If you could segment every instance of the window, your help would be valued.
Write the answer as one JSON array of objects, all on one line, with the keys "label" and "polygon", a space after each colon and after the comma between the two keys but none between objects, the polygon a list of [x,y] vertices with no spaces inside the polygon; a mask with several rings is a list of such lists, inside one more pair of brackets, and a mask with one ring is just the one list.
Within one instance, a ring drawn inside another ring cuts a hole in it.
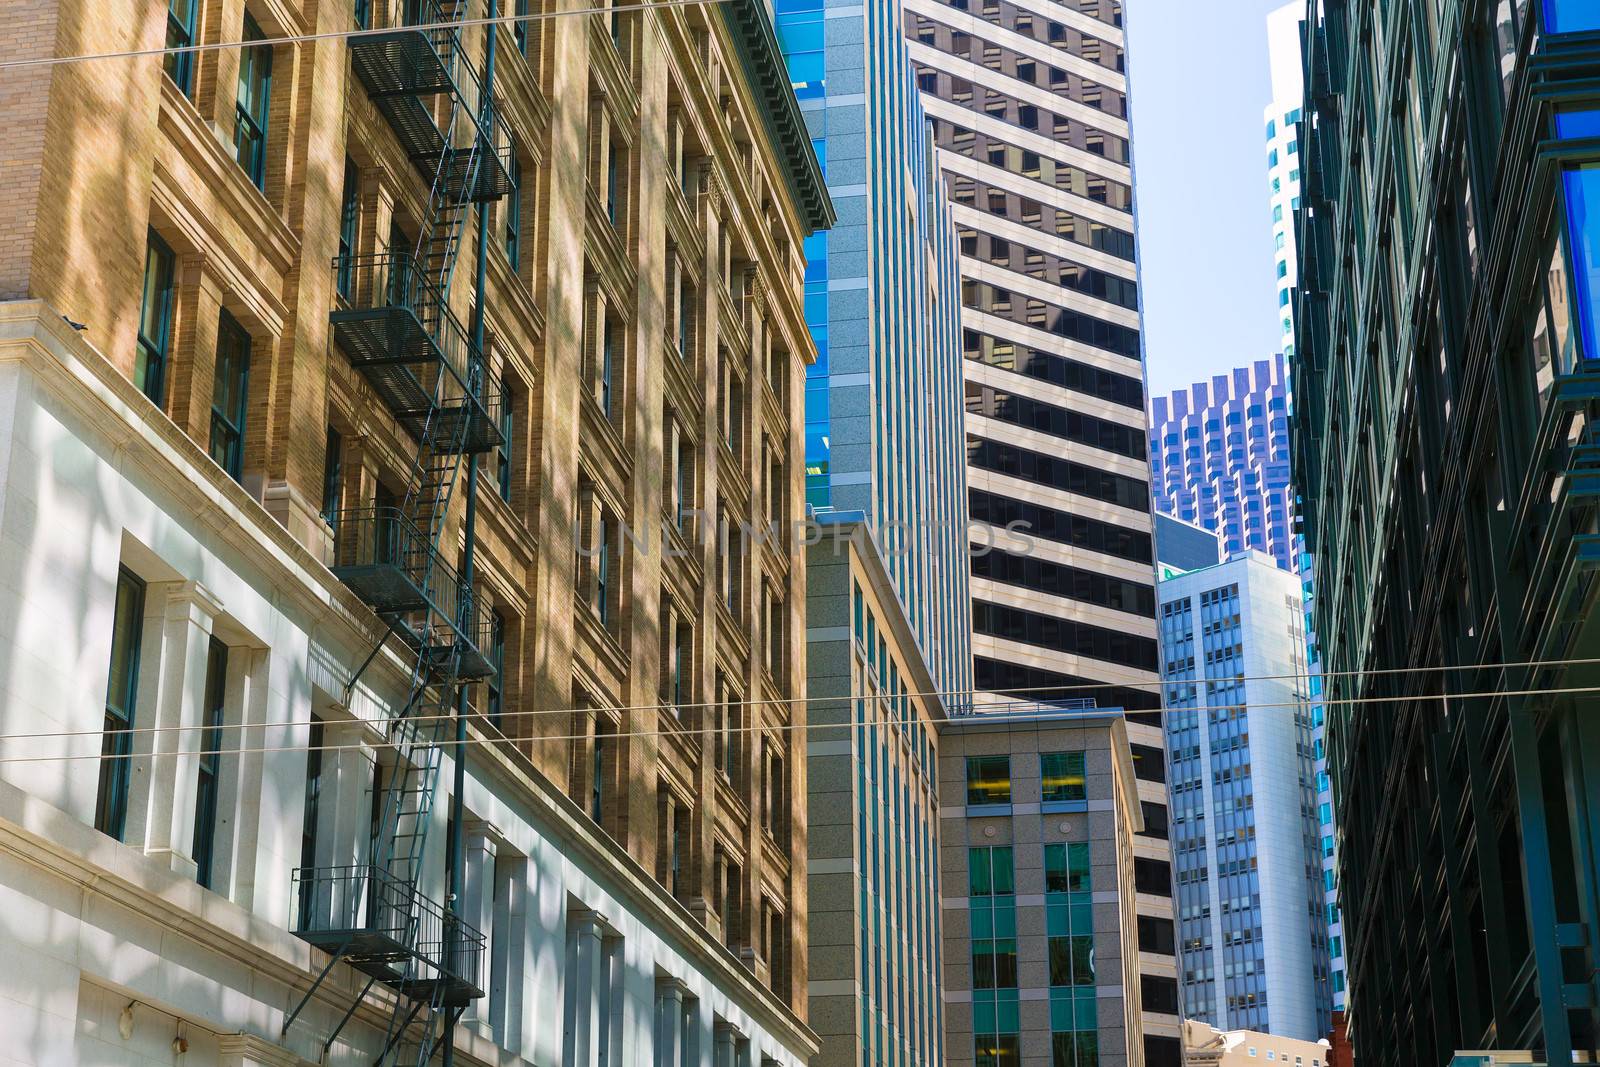
[{"label": "window", "polygon": [[686,275],[680,266],[679,277],[677,336],[677,345],[678,353],[681,358],[688,359],[692,351],[694,307],[695,301],[693,289],[688,283]]},{"label": "window", "polygon": [[612,402],[615,353],[614,327],[611,319],[607,316],[602,325],[602,343],[599,391],[599,401],[601,408],[607,419],[611,418],[613,414]]},{"label": "window", "polygon": [[1046,893],[1086,893],[1090,891],[1090,856],[1088,843],[1084,842],[1046,844],[1044,851]]},{"label": "window", "polygon": [[228,647],[213,637],[209,644],[203,708],[193,833],[192,857],[197,866],[196,881],[203,887],[212,888],[221,754],[227,674]]},{"label": "window", "polygon": [[775,679],[779,679],[786,666],[786,600],[770,589],[767,592],[768,611],[767,616],[767,655],[766,666],[769,674]]},{"label": "window", "polygon": [[223,310],[220,316],[210,432],[210,456],[236,481],[242,480],[243,438],[247,403],[250,354],[250,337],[229,313]]},{"label": "window", "polygon": [[347,159],[345,166],[338,248],[337,286],[338,294],[348,301],[354,298],[354,260],[360,211],[359,190],[360,174],[355,165]]},{"label": "window", "polygon": [[96,829],[118,840],[122,840],[126,821],[132,741],[131,731],[134,726],[145,590],[144,583],[124,568],[119,570],[115,598],[109,679],[105,707],[95,822]]},{"label": "window", "polygon": [[608,221],[615,227],[619,225],[620,209],[620,185],[621,177],[619,173],[619,148],[613,141],[608,148],[606,160],[606,188],[605,207]]},{"label": "window", "polygon": [[675,717],[681,720],[691,699],[692,667],[692,629],[675,613],[676,624],[672,627],[663,688],[666,701],[671,708]]},{"label": "window", "polygon": [[1066,802],[1081,802],[1086,800],[1085,754],[1081,752],[1045,753],[1041,756],[1042,800],[1047,803]]},{"label": "window", "polygon": [[[504,248],[507,259],[513,272],[520,270],[521,228],[521,186],[522,176],[520,160],[513,145],[508,161],[510,187],[504,200]],[[526,24],[517,23],[519,29]]]},{"label": "window", "polygon": [[528,18],[529,12],[528,0],[516,0],[514,8],[516,19],[513,28],[513,33],[517,51],[526,58],[528,52],[529,24]]},{"label": "window", "polygon": [[737,781],[737,772],[740,762],[742,711],[737,692],[729,688],[719,671],[719,687],[721,699],[718,708],[716,735],[714,739],[714,768],[731,781]]},{"label": "window", "polygon": [[969,898],[982,898],[1013,895],[1015,891],[1013,854],[1010,846],[969,848]]},{"label": "window", "polygon": [[591,769],[589,812],[591,819],[598,825],[603,825],[605,771],[611,739],[611,726],[605,722],[597,720],[595,725]]},{"label": "window", "polygon": [[147,233],[147,256],[143,285],[141,314],[134,373],[135,384],[159,407],[164,401],[165,368],[170,337],[173,297],[174,255],[153,229]]},{"label": "window", "polygon": [[502,412],[500,418],[500,441],[496,448],[497,462],[497,489],[501,499],[509,503],[511,499],[512,487],[512,468],[514,420],[514,392],[508,387],[503,390]]},{"label": "window", "polygon": [[1053,1032],[1051,1067],[1098,1067],[1100,1062],[1098,1054],[1098,1032],[1092,1029],[1067,1032]]},{"label": "window", "polygon": [[1017,1067],[1020,1063],[1020,1039],[1018,1034],[980,1034],[974,1036],[974,1059],[975,1067]]},{"label": "window", "polygon": [[1089,933],[1074,933],[1067,936],[1049,936],[1048,941],[1048,957],[1050,986],[1057,987],[1093,984],[1095,979],[1093,936]]},{"label": "window", "polygon": [[[243,48],[240,53],[238,90],[236,104],[235,148],[237,161],[258,189],[265,190],[267,131],[269,117],[273,52],[270,45],[260,44]],[[265,41],[265,36],[252,16],[245,13],[243,41]]]},{"label": "window", "polygon": [[321,509],[321,517],[337,533],[342,491],[342,436],[333,426],[327,428]]},{"label": "window", "polygon": [[669,803],[672,820],[670,836],[669,879],[669,889],[674,898],[681,897],[688,889],[687,865],[689,861],[689,835],[690,813],[686,806]]},{"label": "window", "polygon": [[1165,751],[1157,746],[1149,746],[1135,743],[1130,746],[1135,775],[1140,780],[1158,783],[1166,783],[1165,765]]},{"label": "window", "polygon": [[[300,864],[301,868],[314,868],[317,864],[324,725],[320,719],[314,716],[310,720],[308,743],[302,826]],[[311,927],[314,880],[304,877],[300,883],[298,930]]]},{"label": "window", "polygon": [[1544,0],[1544,19],[1547,32],[1559,33],[1600,30],[1600,11],[1588,0]]},{"label": "window", "polygon": [[167,23],[165,45],[167,51],[163,60],[163,68],[177,87],[186,96],[190,96],[193,88],[193,52],[171,50],[190,48],[194,43],[197,0],[168,0]]},{"label": "window", "polygon": [[498,610],[491,612],[489,648],[489,660],[492,666],[492,671],[486,680],[485,713],[489,721],[497,727],[501,725],[503,705],[505,641],[505,620]]},{"label": "window", "polygon": [[972,946],[973,987],[976,990],[1017,989],[1017,946],[1016,937],[973,939]]},{"label": "window", "polygon": [[1009,769],[1009,756],[969,756],[966,761],[967,781],[967,805],[972,806],[995,804],[1009,804],[1011,800],[1011,787]]},{"label": "window", "polygon": [[595,609],[602,624],[608,627],[612,620],[614,594],[612,588],[612,548],[609,516],[603,511],[597,521],[597,555],[594,561],[595,590]]},{"label": "window", "polygon": [[357,28],[364,29],[370,28],[371,22],[371,0],[353,0],[353,18]]}]

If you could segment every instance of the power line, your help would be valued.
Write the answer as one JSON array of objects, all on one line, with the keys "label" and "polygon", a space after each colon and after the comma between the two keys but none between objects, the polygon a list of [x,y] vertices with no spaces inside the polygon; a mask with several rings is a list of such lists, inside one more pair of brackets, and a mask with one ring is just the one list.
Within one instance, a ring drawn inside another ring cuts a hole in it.
[{"label": "power line", "polygon": [[[785,723],[719,728],[704,726],[675,729],[617,731],[604,735],[608,739],[694,735],[778,733],[817,730],[852,730],[872,726],[904,725],[906,718],[897,716],[836,722]],[[1581,695],[1600,693],[1600,686],[1587,686],[1426,694],[1411,696],[1351,698],[1319,702],[1335,706],[1372,704],[1419,700],[1443,701],[1514,696]],[[240,755],[307,751],[334,752],[369,748],[364,742],[344,744],[221,747],[197,750],[192,755]],[[590,733],[513,737],[481,737],[439,742],[437,747],[448,749],[461,745],[508,745],[589,740]],[[25,756],[0,756],[0,764],[45,762],[113,758],[124,759],[145,758],[148,754],[108,757],[101,751]],[[1239,711],[1305,708],[1312,700],[1287,702],[1253,703],[1166,708],[1162,711]],[[259,728],[289,728],[309,725],[309,720],[299,722],[146,728],[151,731],[218,730],[222,732]],[[402,719],[322,721],[322,725],[378,725],[401,721],[429,721],[452,716],[430,716]],[[36,740],[42,737],[101,735],[105,730],[72,733],[0,735],[0,742]],[[816,698],[835,702],[887,698],[887,693],[863,696]],[[532,713],[512,713],[508,718],[533,714],[568,714],[606,709],[584,708]],[[1067,714],[1079,712],[1086,717],[1099,712],[1123,709],[1057,708]],[[981,721],[988,713],[978,713],[955,721]],[[668,710],[667,706],[651,705],[652,710]]]},{"label": "power line", "polygon": [[[1216,687],[1267,681],[1296,681],[1357,675],[1374,676],[1533,667],[1598,665],[1600,657],[1552,660],[1513,661],[1468,665],[1389,668],[1364,671],[1246,675],[1211,678],[1085,683],[1005,689],[963,689],[839,695],[692,702],[672,704],[657,702],[635,705],[593,705],[511,712],[506,717],[537,718],[600,711],[615,714],[669,710],[696,711],[737,708],[830,704],[869,699],[929,699],[986,695],[1009,698],[1001,701],[961,702],[957,708],[1009,708],[1026,701],[1048,706],[1061,702],[1041,694],[1149,687],[1164,689],[1191,685]],[[1254,708],[1295,708],[1310,704],[1354,704],[1424,698],[1408,696],[1335,699],[1309,696],[1293,702],[1249,704]],[[0,742],[101,735],[105,730],[95,729],[0,733]],[[333,721],[364,722],[375,725],[398,721],[424,723],[453,719],[453,714],[406,716],[391,713],[375,717]],[[204,724],[133,727],[116,732],[130,736],[215,729]],[[312,719],[274,722],[227,724],[222,730],[257,730],[308,727]],[[1150,709],[1122,709],[1130,713],[1193,709],[1187,706],[1166,706]],[[1245,705],[1203,705],[1214,711]],[[1579,690],[1531,690],[1527,692],[1583,692]],[[1056,710],[1075,710],[1061,705]],[[1445,694],[1466,697],[1474,694]]]},{"label": "power line", "polygon": [[413,31],[456,30],[468,27],[524,23],[569,16],[603,14],[659,8],[699,6],[724,3],[728,0],[656,0],[648,3],[627,3],[558,11],[468,19],[380,28],[362,28],[250,40],[210,42],[181,46],[33,58],[0,62],[0,70],[42,67],[115,59],[130,59],[271,46],[394,34]]}]

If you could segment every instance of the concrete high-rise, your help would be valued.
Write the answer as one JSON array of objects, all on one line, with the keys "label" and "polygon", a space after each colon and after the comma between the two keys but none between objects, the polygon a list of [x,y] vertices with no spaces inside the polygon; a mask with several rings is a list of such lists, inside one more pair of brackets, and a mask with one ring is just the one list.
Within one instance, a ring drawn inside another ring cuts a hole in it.
[{"label": "concrete high-rise", "polygon": [[959,292],[955,239],[900,27],[902,13],[894,0],[824,7],[823,0],[778,0],[777,33],[810,136],[839,215],[837,228],[806,240],[806,319],[819,353],[806,378],[806,500],[820,531],[808,552],[807,713],[813,728],[807,739],[809,904],[813,927],[809,987],[822,1064],[859,1065],[943,1063],[945,1041],[938,868],[937,732],[951,707],[970,703],[971,673]]},{"label": "concrete high-rise", "polygon": [[[1126,734],[1141,771],[1138,787],[1146,827],[1133,842],[1143,876],[1137,905],[1151,937],[1138,956],[1145,997],[1143,1030],[1147,1063],[1162,1067],[1180,1061],[1175,964],[1170,952],[1170,890],[1158,690],[1154,571],[1132,189],[1132,158],[1122,3],[1115,0],[905,0],[905,27],[959,235],[970,515],[987,550],[972,561],[974,680],[983,703],[1001,692],[1031,700],[1086,699],[1126,710]],[[1025,545],[1003,529],[1014,522],[1027,525]]]},{"label": "concrete high-rise", "polygon": [[1157,510],[1217,531],[1228,553],[1252,550],[1268,553],[1285,570],[1295,570],[1295,538],[1289,452],[1288,391],[1282,354],[1150,401],[1151,446],[1150,471]]},{"label": "concrete high-rise", "polygon": [[1302,169],[1292,435],[1308,552],[1315,562],[1315,627],[1322,645],[1347,981],[1346,1020],[1357,1063],[1447,1064],[1457,1049],[1517,1050],[1516,1059],[1564,1065],[1592,1059],[1600,1024],[1594,836],[1600,791],[1600,737],[1593,695],[1599,646],[1595,375],[1600,363],[1600,153],[1592,74],[1600,65],[1600,7],[1588,0],[1472,4],[1306,5],[1305,113],[1298,131]]},{"label": "concrete high-rise", "polygon": [[196,44],[197,50],[18,68],[4,93],[6,198],[0,204],[0,732],[0,845],[3,849],[0,1020],[7,1060],[27,1064],[432,1063],[451,1041],[457,1063],[806,1065],[818,1048],[806,1017],[805,561],[792,533],[737,559],[717,550],[707,514],[764,526],[802,513],[804,366],[814,357],[802,310],[802,243],[832,212],[761,3],[570,13],[488,29],[481,15],[527,13],[526,4],[56,1],[10,17],[0,62]]},{"label": "concrete high-rise", "polygon": [[1226,1030],[1255,1030],[1311,1042],[1327,1032],[1327,933],[1322,920],[1322,872],[1315,810],[1310,711],[1299,579],[1261,553],[1247,550],[1214,566],[1166,578],[1160,586],[1171,806],[1179,949],[1184,1015]]}]

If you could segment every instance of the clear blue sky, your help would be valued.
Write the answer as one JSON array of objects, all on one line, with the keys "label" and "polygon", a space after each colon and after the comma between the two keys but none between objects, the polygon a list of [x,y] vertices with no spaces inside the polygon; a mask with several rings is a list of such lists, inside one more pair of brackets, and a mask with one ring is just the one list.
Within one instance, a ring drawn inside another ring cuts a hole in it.
[{"label": "clear blue sky", "polygon": [[1151,395],[1158,395],[1277,352],[1279,327],[1266,160],[1263,110],[1271,100],[1265,16],[1285,0],[1126,0],[1139,246],[1148,377]]}]

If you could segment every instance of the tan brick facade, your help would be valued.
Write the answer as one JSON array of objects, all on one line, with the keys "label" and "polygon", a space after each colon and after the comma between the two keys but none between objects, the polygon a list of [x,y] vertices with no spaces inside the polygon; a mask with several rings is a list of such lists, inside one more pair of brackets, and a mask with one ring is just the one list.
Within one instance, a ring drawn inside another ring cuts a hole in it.
[{"label": "tan brick facade", "polygon": [[[796,1013],[806,1011],[805,762],[794,745],[804,720],[805,565],[789,534],[726,562],[704,517],[665,534],[677,505],[735,521],[793,520],[802,514],[804,364],[814,355],[801,312],[803,218],[727,23],[712,10],[676,8],[528,22],[526,57],[508,25],[498,32],[496,92],[521,165],[519,264],[506,255],[507,201],[490,207],[485,355],[513,401],[504,500],[498,452],[480,460],[475,563],[479,593],[505,620],[502,730],[519,759],[588,809],[599,730],[602,822],[627,860],[673,885],[667,840],[689,820],[675,897]],[[234,159],[238,49],[196,52],[189,96],[149,57],[13,69],[0,83],[9,136],[0,148],[0,299],[37,298],[87,328],[83,337],[133,377],[148,233],[157,234],[176,258],[163,409],[205,449],[210,431],[220,315],[226,311],[251,337],[242,483],[303,546],[328,559],[333,540],[322,517],[328,428],[343,441],[335,507],[371,506],[380,486],[404,489],[417,448],[332,340],[345,170],[353,165],[358,198],[354,253],[385,252],[394,233],[415,233],[427,208],[427,185],[352,72],[343,39],[275,46],[263,190]],[[161,46],[168,7],[150,0],[21,5],[5,0],[0,62]],[[329,33],[351,27],[349,2],[204,0],[195,21],[198,42],[238,40],[246,10],[267,37]],[[617,546],[608,622],[597,615],[594,563],[579,552],[603,515]],[[473,308],[474,226],[468,221],[450,295],[463,323]],[[616,340],[610,418],[599,401],[600,334],[609,319]],[[713,729],[734,720],[746,731],[736,759],[722,760]],[[664,673],[681,641],[687,680],[666,709]],[[463,550],[460,491],[448,526],[446,559]],[[606,206],[613,153],[619,174],[615,225]],[[690,309],[689,351],[679,356],[678,308]],[[467,50],[481,63],[484,31],[466,29]],[[665,536],[684,549],[675,559],[660,551]],[[620,521],[644,542],[615,536]]]}]

